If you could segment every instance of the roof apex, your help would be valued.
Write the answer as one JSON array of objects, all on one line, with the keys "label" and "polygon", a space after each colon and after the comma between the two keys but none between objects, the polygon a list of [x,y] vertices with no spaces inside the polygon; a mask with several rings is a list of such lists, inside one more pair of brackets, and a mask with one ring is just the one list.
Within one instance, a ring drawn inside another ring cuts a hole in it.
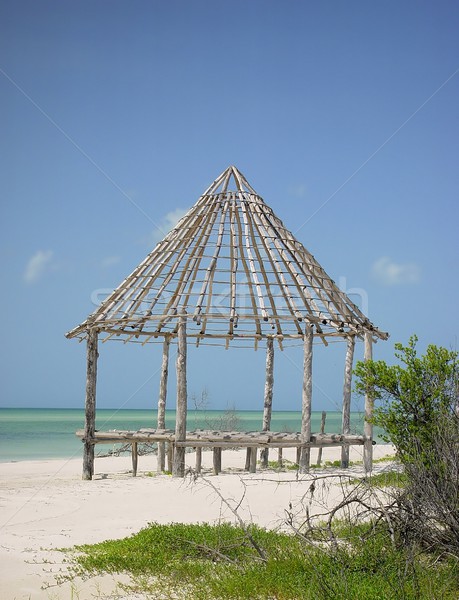
[{"label": "roof apex", "polygon": [[[204,193],[203,196],[225,193],[228,191],[247,192],[253,194],[258,195],[254,188],[250,185],[245,177],[237,167],[233,165],[231,165],[221,173],[207,189]],[[230,185],[231,181],[233,181],[234,189]]]}]

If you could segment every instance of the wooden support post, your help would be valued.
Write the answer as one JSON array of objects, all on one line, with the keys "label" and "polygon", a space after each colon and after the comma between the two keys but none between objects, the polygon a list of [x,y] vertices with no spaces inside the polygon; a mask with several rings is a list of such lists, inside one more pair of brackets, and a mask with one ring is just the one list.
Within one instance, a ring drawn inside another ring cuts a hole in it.
[{"label": "wooden support post", "polygon": [[246,453],[245,470],[245,471],[249,472],[250,470],[251,452],[251,447],[247,447]]},{"label": "wooden support post", "polygon": [[[374,399],[373,397],[372,388],[367,388],[365,395],[365,411],[364,434],[365,439],[363,456],[364,468],[366,473],[370,473],[372,469],[372,465],[373,449],[372,445],[373,441],[373,425],[371,421],[373,414]],[[365,332],[364,347],[364,360],[368,361],[372,360],[372,337],[371,332]]]},{"label": "wooden support post", "polygon": [[296,465],[299,467],[301,455],[301,447],[297,447],[296,454]]},{"label": "wooden support post", "polygon": [[[346,353],[344,375],[343,392],[342,415],[342,434],[347,436],[350,432],[351,397],[352,375],[353,362],[355,343],[355,336],[350,336],[347,340],[347,348]],[[341,449],[341,468],[349,468],[349,445],[343,445]]]},{"label": "wooden support post", "polygon": [[195,451],[196,453],[196,460],[195,469],[196,473],[200,474],[202,469],[202,447],[196,447]]},{"label": "wooden support post", "polygon": [[283,468],[283,450],[280,446],[278,449],[278,468],[281,469]]},{"label": "wooden support post", "polygon": [[[324,434],[325,430],[326,416],[326,411],[322,411],[321,419],[320,432],[322,434]],[[317,466],[321,466],[323,446],[320,446],[318,450],[317,462]]]},{"label": "wooden support post", "polygon": [[250,467],[249,469],[250,473],[256,473],[257,453],[257,448],[256,446],[250,448]]},{"label": "wooden support post", "polygon": [[[165,414],[166,410],[167,388],[168,379],[169,359],[170,340],[169,336],[166,336],[163,343],[163,348],[161,372],[159,394],[157,424],[158,429],[165,429]],[[157,472],[164,472],[165,468],[165,452],[166,454],[165,442],[158,442],[157,447]]]},{"label": "wooden support post", "polygon": [[173,469],[174,451],[174,446],[173,442],[168,442],[167,445],[167,471],[171,474]]},{"label": "wooden support post", "polygon": [[213,471],[214,475],[218,475],[221,471],[222,463],[222,448],[220,447],[214,447],[213,450]]},{"label": "wooden support post", "polygon": [[[186,440],[187,404],[187,375],[186,371],[187,361],[187,353],[186,314],[180,316],[178,327],[178,342],[176,366],[177,376],[176,426],[175,429],[175,442],[182,442]],[[183,477],[185,473],[185,447],[176,446],[174,454],[172,475],[175,477]]]},{"label": "wooden support post", "polygon": [[95,328],[88,331],[87,344],[87,365],[86,386],[85,409],[84,449],[83,454],[83,467],[82,480],[91,480],[94,473],[94,445],[93,441],[95,430],[96,394],[97,370],[98,348],[98,332]]},{"label": "wooden support post", "polygon": [[[302,395],[302,412],[301,435],[301,439],[303,443],[309,443],[311,435],[311,417],[312,395],[312,368],[313,346],[313,326],[308,324],[305,329],[304,344],[303,382]],[[299,465],[299,472],[303,474],[308,472],[310,465],[310,447],[303,447],[301,450]]]},{"label": "wooden support post", "polygon": [[[262,430],[264,431],[269,431],[271,423],[273,394],[274,376],[274,342],[273,338],[267,338],[266,370],[266,375],[264,397],[263,423]],[[268,467],[269,453],[268,447],[261,450],[260,457],[261,467],[266,468]]]},{"label": "wooden support post", "polygon": [[133,477],[136,477],[137,472],[138,460],[138,443],[136,442],[132,442],[131,446],[132,464],[132,471]]}]

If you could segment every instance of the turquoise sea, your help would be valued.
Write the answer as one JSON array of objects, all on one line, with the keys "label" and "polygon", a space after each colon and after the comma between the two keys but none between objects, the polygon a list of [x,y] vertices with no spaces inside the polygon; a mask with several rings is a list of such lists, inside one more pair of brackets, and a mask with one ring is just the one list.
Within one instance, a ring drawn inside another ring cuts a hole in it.
[{"label": "turquoise sea", "polygon": [[[0,408],[0,462],[57,458],[68,458],[81,455],[82,443],[75,435],[75,431],[84,427],[84,409],[22,409]],[[262,423],[262,411],[240,411],[188,410],[188,429],[201,428],[248,431],[260,430]],[[122,429],[133,430],[146,427],[155,427],[157,416],[156,410],[131,410],[97,409],[96,428],[100,430]],[[299,431],[301,427],[301,413],[290,411],[274,411],[272,415],[271,431]],[[341,412],[327,412],[326,433],[339,433],[341,424]],[[361,433],[363,429],[363,416],[359,413],[351,413],[351,433]],[[321,412],[312,412],[312,431],[316,432],[320,430]],[[166,427],[175,428],[175,410],[166,413]]]}]

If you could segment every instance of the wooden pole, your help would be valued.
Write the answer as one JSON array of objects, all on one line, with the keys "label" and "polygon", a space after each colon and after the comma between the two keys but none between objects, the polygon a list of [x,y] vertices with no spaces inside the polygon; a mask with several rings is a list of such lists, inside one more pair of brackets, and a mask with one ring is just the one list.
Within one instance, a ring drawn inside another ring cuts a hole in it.
[{"label": "wooden pole", "polygon": [[202,469],[202,447],[197,447],[195,448],[196,456],[196,461],[195,470],[197,474],[200,474]]},{"label": "wooden pole", "polygon": [[174,450],[174,446],[173,442],[168,442],[167,445],[167,471],[172,474],[173,466]]},{"label": "wooden pole", "polygon": [[[302,412],[301,435],[301,439],[303,443],[310,443],[311,433],[311,417],[312,395],[312,368],[313,346],[313,327],[307,323],[305,330],[304,343],[303,383],[302,394]],[[303,447],[301,450],[299,465],[299,472],[303,474],[308,472],[310,465],[310,447]]]},{"label": "wooden pole", "polygon": [[98,347],[98,332],[95,328],[88,331],[87,344],[87,365],[86,386],[85,409],[84,449],[83,454],[83,467],[82,480],[91,480],[94,473],[94,448],[93,439],[95,431],[96,393],[97,371]]},{"label": "wooden pole", "polygon": [[[178,342],[176,366],[177,378],[176,422],[175,433],[175,442],[181,442],[186,440],[187,402],[187,374],[186,374],[187,360],[186,313],[179,318],[178,329]],[[176,446],[173,459],[173,468],[172,473],[173,477],[183,477],[185,473],[185,447]]]},{"label": "wooden pole", "polygon": [[[349,336],[347,340],[347,349],[346,353],[344,375],[343,392],[342,415],[342,434],[346,435],[350,433],[351,394],[353,361],[355,345],[355,336]],[[349,468],[349,445],[343,445],[341,449],[341,468]]]},{"label": "wooden pole", "polygon": [[255,446],[250,448],[250,465],[249,469],[250,473],[254,473],[256,472],[257,454],[257,447]]},{"label": "wooden pole", "polygon": [[137,472],[138,460],[138,443],[134,441],[131,445],[132,465],[132,471],[133,477],[136,477]]},{"label": "wooden pole", "polygon": [[[372,445],[373,439],[373,426],[372,421],[374,401],[371,388],[367,388],[365,395],[365,413],[364,434],[365,440],[363,457],[365,473],[369,473],[372,469],[372,461],[373,449]],[[368,361],[372,360],[372,336],[371,332],[365,332],[364,347],[364,360]]]},{"label": "wooden pole", "polygon": [[[163,343],[163,349],[160,382],[158,405],[158,410],[157,425],[158,429],[165,429],[165,417],[166,407],[169,361],[170,337],[166,336]],[[166,453],[165,442],[159,442],[157,446],[157,472],[164,472],[165,468],[165,457]]]},{"label": "wooden pole", "polygon": [[[274,376],[274,342],[273,338],[267,338],[266,370],[266,375],[264,397],[264,403],[263,422],[262,431],[269,431],[271,423],[273,394]],[[261,451],[260,456],[261,466],[264,468],[268,468],[269,448],[265,448]]]},{"label": "wooden pole", "polygon": [[296,454],[296,464],[299,468],[300,463],[301,453],[301,447],[297,447]]},{"label": "wooden pole", "polygon": [[222,463],[222,448],[220,447],[213,447],[213,471],[214,475],[218,475],[221,471]]},{"label": "wooden pole", "polygon": [[245,470],[245,471],[249,472],[250,471],[251,455],[251,447],[247,447],[246,453]]},{"label": "wooden pole", "polygon": [[[326,411],[322,411],[321,419],[320,432],[322,434],[324,434],[325,430],[326,416],[327,415]],[[319,447],[318,451],[317,462],[317,466],[321,466],[323,448]]]}]

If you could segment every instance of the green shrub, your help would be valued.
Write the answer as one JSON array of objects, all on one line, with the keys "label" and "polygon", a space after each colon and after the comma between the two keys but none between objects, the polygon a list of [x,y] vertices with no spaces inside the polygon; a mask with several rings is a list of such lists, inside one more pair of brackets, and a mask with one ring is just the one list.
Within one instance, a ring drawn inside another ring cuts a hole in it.
[{"label": "green shrub", "polygon": [[459,364],[457,353],[431,345],[424,356],[418,357],[416,351],[417,336],[412,336],[407,347],[396,344],[396,357],[401,364],[390,366],[383,361],[358,362],[355,371],[357,377],[356,390],[363,394],[369,389],[380,402],[374,413],[374,422],[386,431],[386,439],[396,446],[398,457],[403,464],[407,483],[397,500],[391,515],[400,535],[406,543],[444,551],[459,558]]},{"label": "green shrub", "polygon": [[343,543],[331,548],[307,546],[298,537],[250,526],[250,533],[263,550],[266,560],[261,560],[243,529],[229,524],[159,525],[154,523],[134,536],[124,539],[77,547],[74,559],[78,573],[128,572],[133,576],[132,589],[153,594],[169,592],[170,596],[185,590],[185,596],[196,600],[231,599],[327,600],[331,598],[339,600],[429,600],[435,598],[446,600],[456,600],[459,592],[457,563],[439,561],[434,564],[407,555],[403,549],[395,549],[383,527],[367,523],[359,526],[337,525],[336,530],[342,537]]}]

